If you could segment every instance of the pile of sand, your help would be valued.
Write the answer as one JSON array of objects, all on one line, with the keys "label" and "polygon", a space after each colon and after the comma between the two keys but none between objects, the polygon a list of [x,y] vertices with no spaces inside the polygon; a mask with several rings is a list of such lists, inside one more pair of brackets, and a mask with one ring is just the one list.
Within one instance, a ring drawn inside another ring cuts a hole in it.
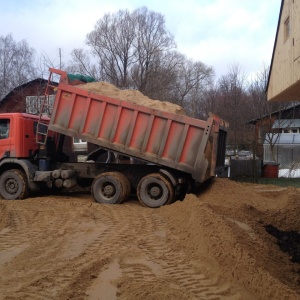
[{"label": "pile of sand", "polygon": [[[145,208],[138,204],[137,199],[133,198],[120,205],[108,205],[95,203],[90,193],[72,192],[63,192],[58,195],[37,195],[24,201],[12,201],[0,200],[0,299],[113,299],[148,300],[159,299],[163,300],[200,299],[250,300],[267,299],[300,299],[300,264],[292,261],[289,253],[281,251],[277,239],[266,231],[266,225],[272,225],[280,230],[300,232],[299,212],[300,208],[300,190],[292,187],[281,187],[242,183],[238,183],[227,179],[217,178],[211,184],[201,190],[199,195],[189,194],[181,201],[156,209]],[[284,240],[289,238],[286,233]]]},{"label": "pile of sand", "polygon": [[[176,230],[176,234],[183,237],[178,242],[178,247],[185,247],[192,261],[201,261],[204,256],[209,265],[219,265],[218,276],[224,276],[248,288],[258,299],[282,299],[283,294],[288,299],[295,299],[295,289],[299,294],[299,266],[291,261],[290,255],[280,251],[276,239],[267,233],[265,226],[272,225],[282,230],[300,230],[299,211],[300,204],[299,189],[291,187],[285,188],[270,186],[257,185],[257,191],[254,185],[236,182],[225,179],[218,179],[198,197],[189,193],[182,202],[177,202],[170,206],[161,207],[159,211]],[[242,295],[240,299],[247,299]]]},{"label": "pile of sand", "polygon": [[170,102],[150,99],[150,98],[144,95],[138,90],[123,90],[119,89],[114,85],[107,82],[94,82],[78,85],[81,89],[87,90],[94,93],[114,98],[121,100],[129,101],[133,103],[149,107],[155,109],[164,111],[180,115],[186,115],[184,109],[180,106],[176,104]]}]

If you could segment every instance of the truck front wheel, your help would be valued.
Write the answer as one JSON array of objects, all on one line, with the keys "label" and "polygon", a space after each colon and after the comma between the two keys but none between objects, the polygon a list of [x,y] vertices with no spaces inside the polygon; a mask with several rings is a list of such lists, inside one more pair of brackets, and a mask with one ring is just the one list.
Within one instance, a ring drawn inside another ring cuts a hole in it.
[{"label": "truck front wheel", "polygon": [[16,169],[6,171],[1,175],[0,180],[0,194],[3,199],[9,200],[24,199],[28,197],[28,185],[25,174],[21,171],[17,169]]},{"label": "truck front wheel", "polygon": [[139,200],[143,205],[148,207],[155,208],[168,204],[172,202],[174,197],[174,190],[172,185],[169,180],[159,173],[154,173],[146,176],[142,178],[138,185],[137,190],[137,195]]},{"label": "truck front wheel", "polygon": [[130,195],[131,187],[129,180],[122,173],[116,172],[107,172],[97,176],[94,180],[91,189],[92,195],[96,202],[107,204],[119,204],[124,202]]}]

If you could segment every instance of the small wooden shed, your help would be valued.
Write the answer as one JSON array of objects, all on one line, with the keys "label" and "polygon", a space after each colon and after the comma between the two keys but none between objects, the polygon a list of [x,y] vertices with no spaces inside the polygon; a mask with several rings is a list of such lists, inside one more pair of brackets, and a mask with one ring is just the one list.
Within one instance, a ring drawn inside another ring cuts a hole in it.
[{"label": "small wooden shed", "polygon": [[281,5],[273,51],[267,88],[267,101],[300,101],[300,0],[282,0]]},{"label": "small wooden shed", "polygon": [[45,93],[45,90],[48,80],[40,78],[32,80],[21,85],[17,87],[11,91],[4,97],[0,101],[0,113],[14,112],[29,113],[33,113],[28,110],[28,105],[26,102],[27,97],[35,97],[36,101],[39,97],[43,97]]}]

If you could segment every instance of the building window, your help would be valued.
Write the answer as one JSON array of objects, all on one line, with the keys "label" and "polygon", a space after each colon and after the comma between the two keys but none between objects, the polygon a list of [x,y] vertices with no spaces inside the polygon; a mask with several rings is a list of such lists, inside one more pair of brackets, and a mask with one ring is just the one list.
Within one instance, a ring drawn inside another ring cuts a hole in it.
[{"label": "building window", "polygon": [[285,41],[289,38],[291,31],[290,33],[291,29],[290,24],[290,19],[288,16],[284,23],[284,41]]},{"label": "building window", "polygon": [[293,129],[289,128],[285,128],[287,129],[282,129],[281,132],[284,133],[299,133],[299,128],[291,128]]},{"label": "building window", "polygon": [[26,99],[26,113],[33,114],[35,114],[36,115],[41,113],[41,109],[43,102],[44,104],[43,113],[47,114],[49,116],[51,115],[53,108],[55,97],[55,95],[49,95],[45,100],[45,96],[27,96]]}]

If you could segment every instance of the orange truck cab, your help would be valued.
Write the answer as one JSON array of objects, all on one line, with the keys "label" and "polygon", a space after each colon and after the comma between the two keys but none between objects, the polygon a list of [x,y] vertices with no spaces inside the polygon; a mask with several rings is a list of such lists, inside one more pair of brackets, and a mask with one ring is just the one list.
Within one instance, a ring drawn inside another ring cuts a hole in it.
[{"label": "orange truck cab", "polygon": [[26,113],[5,113],[0,115],[0,159],[5,157],[18,158],[33,158],[36,154],[38,150],[38,145],[36,141],[36,130],[39,117],[34,115],[24,114]]},{"label": "orange truck cab", "polygon": [[35,191],[39,189],[39,184],[35,182],[36,173],[39,169],[39,164],[41,160],[39,156],[39,144],[36,140],[38,123],[40,119],[45,123],[49,123],[49,118],[47,117],[39,118],[39,116],[22,113],[4,113],[0,115],[0,194],[2,198],[10,200],[15,199],[22,199],[28,196],[29,191]]}]

